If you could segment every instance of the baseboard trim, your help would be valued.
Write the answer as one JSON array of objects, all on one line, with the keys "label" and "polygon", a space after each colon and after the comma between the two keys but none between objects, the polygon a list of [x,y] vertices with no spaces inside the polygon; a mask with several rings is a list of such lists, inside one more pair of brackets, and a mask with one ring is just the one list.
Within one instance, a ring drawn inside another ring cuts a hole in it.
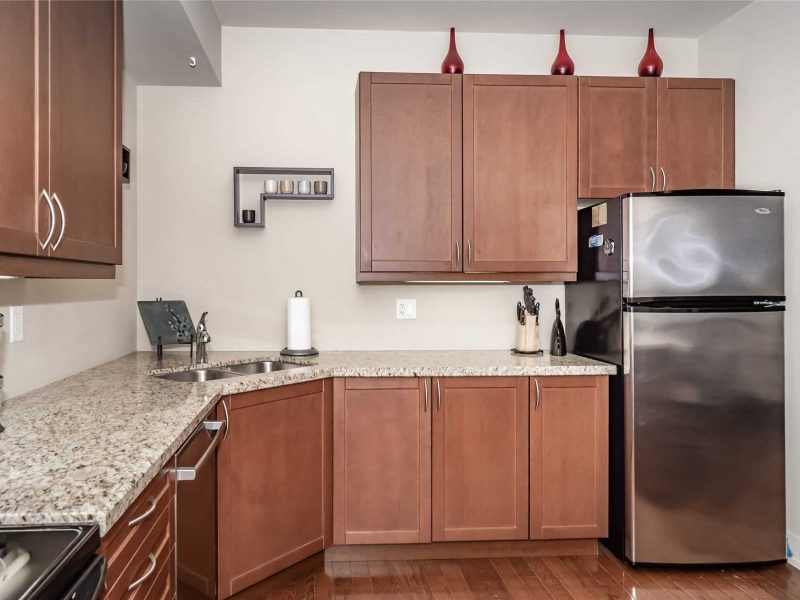
[{"label": "baseboard trim", "polygon": [[596,539],[576,540],[492,541],[462,542],[444,542],[425,544],[348,545],[334,546],[325,550],[325,563],[378,560],[418,560],[516,557],[598,555],[598,543]]},{"label": "baseboard trim", "polygon": [[800,571],[800,536],[791,532],[787,532],[787,541],[793,555],[792,557],[787,558],[787,563]]}]

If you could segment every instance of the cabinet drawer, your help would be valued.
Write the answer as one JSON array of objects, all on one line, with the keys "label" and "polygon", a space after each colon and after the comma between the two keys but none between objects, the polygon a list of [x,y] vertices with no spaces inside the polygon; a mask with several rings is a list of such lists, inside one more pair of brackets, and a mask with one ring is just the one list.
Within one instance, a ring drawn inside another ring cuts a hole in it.
[{"label": "cabinet drawer", "polygon": [[116,582],[109,586],[104,600],[127,600],[148,598],[148,594],[161,570],[168,564],[172,555],[173,539],[172,531],[173,515],[171,502],[159,516],[157,521],[121,573]]},{"label": "cabinet drawer", "polygon": [[173,494],[170,480],[165,472],[157,477],[144,491],[113,528],[103,539],[101,550],[107,561],[107,572],[106,577],[107,589],[111,589],[127,566],[133,555],[139,548],[167,507],[171,506]]}]

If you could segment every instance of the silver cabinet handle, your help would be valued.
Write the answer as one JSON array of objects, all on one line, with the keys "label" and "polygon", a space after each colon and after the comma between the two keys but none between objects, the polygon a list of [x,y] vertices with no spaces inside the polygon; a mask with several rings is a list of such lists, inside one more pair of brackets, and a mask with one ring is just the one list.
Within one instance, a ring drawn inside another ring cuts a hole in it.
[{"label": "silver cabinet handle", "polygon": [[150,496],[148,499],[149,507],[140,515],[132,519],[127,524],[132,527],[136,525],[144,520],[154,512],[156,508],[156,502],[154,497]]},{"label": "silver cabinet handle", "polygon": [[51,198],[45,189],[42,190],[38,199],[41,200],[43,196],[47,203],[50,212],[49,223],[49,232],[44,242],[39,242],[41,249],[45,249],[51,240],[55,230],[55,223],[56,219],[55,210]]},{"label": "silver cabinet handle", "polygon": [[662,191],[664,192],[666,191],[667,183],[667,177],[664,169],[662,165],[660,168],[662,174],[663,180],[663,184]]},{"label": "silver cabinet handle", "polygon": [[225,431],[222,439],[224,440],[227,439],[230,429],[230,418],[227,405],[224,399],[221,401],[225,417]]},{"label": "silver cabinet handle", "polygon": [[472,251],[471,240],[467,239],[467,266],[471,266],[472,262]]},{"label": "silver cabinet handle", "polygon": [[437,377],[436,381],[437,389],[437,412],[441,411],[441,390],[440,381]]},{"label": "silver cabinet handle", "polygon": [[424,388],[424,412],[427,413],[429,404],[429,395],[428,380],[424,378],[423,382]]},{"label": "silver cabinet handle", "polygon": [[541,399],[540,388],[538,380],[538,378],[534,378],[534,379],[536,394],[535,411],[538,411],[540,407]]},{"label": "silver cabinet handle", "polygon": [[227,428],[227,421],[203,421],[198,427],[190,438],[190,440],[202,431],[216,431],[211,442],[193,467],[176,467],[174,477],[176,481],[188,481],[195,480],[198,472],[213,453],[216,448],[223,439]]},{"label": "silver cabinet handle", "polygon": [[461,253],[460,240],[456,240],[457,263],[457,269],[461,269],[462,260]]},{"label": "silver cabinet handle", "polygon": [[152,575],[155,570],[156,566],[156,558],[154,554],[150,553],[147,558],[150,562],[149,566],[145,573],[139,578],[131,583],[128,587],[128,591],[132,591],[138,587],[143,583]]},{"label": "silver cabinet handle", "polygon": [[651,166],[650,165],[651,181],[651,192],[655,192],[656,184],[656,175],[653,167]]},{"label": "silver cabinet handle", "polygon": [[52,193],[52,198],[58,206],[61,216],[61,224],[60,233],[58,238],[55,242],[51,244],[51,249],[56,250],[62,241],[64,236],[66,223],[65,212],[62,204],[56,193]]}]

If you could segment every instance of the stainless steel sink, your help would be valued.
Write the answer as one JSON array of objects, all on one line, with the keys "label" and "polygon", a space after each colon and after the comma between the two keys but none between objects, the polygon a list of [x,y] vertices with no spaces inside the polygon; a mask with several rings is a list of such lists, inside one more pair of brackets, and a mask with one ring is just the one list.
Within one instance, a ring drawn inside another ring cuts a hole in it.
[{"label": "stainless steel sink", "polygon": [[231,365],[226,365],[224,368],[228,371],[247,375],[265,373],[301,367],[305,365],[296,364],[280,361],[255,361],[251,362]]},{"label": "stainless steel sink", "polygon": [[237,373],[227,371],[218,369],[197,369],[191,370],[173,372],[157,375],[156,377],[178,382],[185,382],[198,383],[227,378],[236,377]]},{"label": "stainless steel sink", "polygon": [[305,365],[291,363],[280,361],[256,361],[205,369],[191,369],[155,375],[157,377],[177,382],[192,383],[197,383],[246,375],[260,374],[301,367]]}]

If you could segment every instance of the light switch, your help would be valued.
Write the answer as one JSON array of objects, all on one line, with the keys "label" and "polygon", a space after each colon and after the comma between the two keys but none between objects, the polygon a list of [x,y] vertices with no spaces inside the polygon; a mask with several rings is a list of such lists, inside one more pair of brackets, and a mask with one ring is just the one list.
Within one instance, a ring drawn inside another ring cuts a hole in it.
[{"label": "light switch", "polygon": [[11,306],[9,312],[9,342],[14,343],[23,341],[24,337],[24,323],[23,306]]}]

